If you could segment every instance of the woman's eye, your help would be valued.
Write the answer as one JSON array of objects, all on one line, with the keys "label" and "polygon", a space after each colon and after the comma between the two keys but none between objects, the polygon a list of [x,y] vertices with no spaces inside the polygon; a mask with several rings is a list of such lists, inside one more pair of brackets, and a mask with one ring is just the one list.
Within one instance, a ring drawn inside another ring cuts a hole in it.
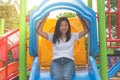
[{"label": "woman's eye", "polygon": [[66,28],[68,25],[65,25]]}]

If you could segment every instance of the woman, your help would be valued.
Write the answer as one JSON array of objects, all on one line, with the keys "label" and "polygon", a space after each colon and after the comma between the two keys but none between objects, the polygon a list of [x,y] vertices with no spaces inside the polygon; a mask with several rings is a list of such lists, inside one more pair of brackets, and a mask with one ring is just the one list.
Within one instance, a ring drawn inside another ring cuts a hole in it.
[{"label": "woman", "polygon": [[72,78],[75,73],[75,67],[73,55],[74,49],[74,43],[77,39],[78,40],[86,34],[88,33],[88,27],[85,21],[79,16],[78,16],[82,23],[84,27],[84,30],[80,32],[75,33],[71,33],[70,26],[70,24],[67,18],[66,17],[62,17],[58,19],[57,24],[56,22],[55,30],[54,34],[50,33],[43,32],[43,26],[48,16],[48,14],[41,22],[38,26],[37,24],[38,29],[37,27],[37,33],[43,37],[44,38],[52,42],[53,44],[53,57],[52,62],[50,68],[50,72],[53,78],[53,80],[72,80]]}]

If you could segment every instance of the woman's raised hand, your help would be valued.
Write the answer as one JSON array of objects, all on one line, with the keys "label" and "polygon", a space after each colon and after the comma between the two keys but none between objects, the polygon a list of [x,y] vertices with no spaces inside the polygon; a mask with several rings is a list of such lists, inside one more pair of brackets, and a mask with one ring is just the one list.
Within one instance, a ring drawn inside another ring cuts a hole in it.
[{"label": "woman's raised hand", "polygon": [[48,13],[42,20],[43,21],[38,22],[37,29],[37,33],[46,39],[48,39],[48,34],[47,33],[43,31],[43,27],[49,15]]},{"label": "woman's raised hand", "polygon": [[49,12],[42,20],[37,22],[37,27],[39,27],[43,24],[44,24],[47,19],[49,15]]},{"label": "woman's raised hand", "polygon": [[49,12],[43,19],[43,20],[48,18],[49,14]]}]

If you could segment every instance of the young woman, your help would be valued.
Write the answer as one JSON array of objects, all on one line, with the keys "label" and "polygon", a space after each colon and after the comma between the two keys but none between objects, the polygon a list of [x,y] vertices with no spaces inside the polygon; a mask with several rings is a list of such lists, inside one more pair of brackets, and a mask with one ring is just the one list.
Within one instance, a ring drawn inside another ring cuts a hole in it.
[{"label": "young woman", "polygon": [[80,32],[75,33],[71,33],[70,26],[70,24],[67,18],[66,17],[62,17],[58,19],[57,24],[56,22],[55,30],[54,34],[50,33],[43,32],[43,26],[48,16],[48,14],[41,22],[40,24],[38,21],[37,28],[38,26],[37,31],[37,33],[43,37],[44,38],[52,42],[53,44],[53,57],[52,62],[50,68],[50,72],[53,78],[53,80],[72,80],[72,78],[75,73],[75,67],[73,55],[74,46],[74,42],[77,40],[78,40],[86,34],[88,33],[88,27],[85,21],[86,20],[84,20],[79,16],[78,16],[82,23],[84,27],[84,30]]}]

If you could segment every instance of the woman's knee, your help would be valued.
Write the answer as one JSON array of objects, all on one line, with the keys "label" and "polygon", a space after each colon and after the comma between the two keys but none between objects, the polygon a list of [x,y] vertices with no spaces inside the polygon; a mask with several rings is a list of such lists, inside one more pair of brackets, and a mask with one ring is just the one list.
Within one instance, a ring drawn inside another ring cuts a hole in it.
[{"label": "woman's knee", "polygon": [[72,78],[74,74],[68,73],[70,74],[65,74],[63,75],[63,79],[61,80],[72,80]]},{"label": "woman's knee", "polygon": [[62,80],[61,77],[62,76],[56,75],[53,77],[53,80]]},{"label": "woman's knee", "polygon": [[61,80],[72,80],[72,77],[68,76],[63,76],[63,79]]}]

